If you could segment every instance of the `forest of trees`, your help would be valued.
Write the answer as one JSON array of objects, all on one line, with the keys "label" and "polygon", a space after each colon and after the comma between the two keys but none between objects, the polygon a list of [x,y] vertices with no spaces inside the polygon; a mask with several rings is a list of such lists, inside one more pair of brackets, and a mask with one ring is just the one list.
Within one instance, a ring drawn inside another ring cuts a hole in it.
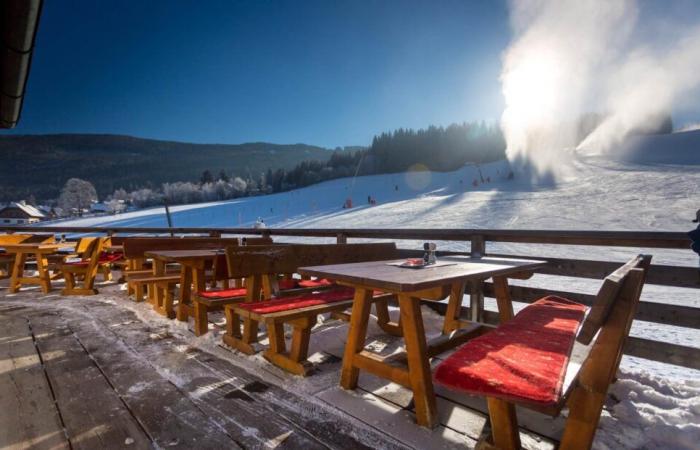
[{"label": "forest of trees", "polygon": [[464,123],[443,127],[431,126],[425,129],[400,129],[375,136],[369,148],[336,149],[327,161],[311,160],[303,161],[290,170],[279,169],[275,170],[270,169],[256,176],[230,178],[222,168],[204,171],[198,182],[183,182],[163,183],[160,189],[143,188],[128,193],[122,189],[115,191],[109,200],[123,200],[139,207],[158,205],[166,201],[170,204],[181,204],[223,200],[246,196],[288,191],[329,180],[352,176],[402,172],[419,163],[433,171],[449,171],[458,169],[467,163],[485,163],[505,158],[505,141],[499,126],[482,123]]}]

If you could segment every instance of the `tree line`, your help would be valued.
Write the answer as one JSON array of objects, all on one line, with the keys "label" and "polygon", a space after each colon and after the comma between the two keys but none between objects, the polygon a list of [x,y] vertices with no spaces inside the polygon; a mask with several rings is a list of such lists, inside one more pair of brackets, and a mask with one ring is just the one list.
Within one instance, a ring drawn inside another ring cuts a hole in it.
[{"label": "tree line", "polygon": [[[499,125],[480,122],[465,122],[444,127],[431,126],[424,129],[401,129],[376,135],[368,148],[336,148],[327,161],[311,160],[302,161],[290,170],[270,169],[255,176],[241,177],[229,177],[224,169],[205,170],[198,181],[183,181],[164,183],[158,188],[141,188],[128,192],[121,188],[114,191],[106,200],[106,204],[128,203],[140,208],[164,204],[182,204],[224,200],[241,197],[283,192],[334,179],[362,175],[404,172],[417,165],[435,171],[450,171],[458,169],[467,163],[485,163],[505,158],[505,141]],[[69,202],[64,194],[62,203],[67,207]],[[83,185],[83,189],[90,190]]]}]

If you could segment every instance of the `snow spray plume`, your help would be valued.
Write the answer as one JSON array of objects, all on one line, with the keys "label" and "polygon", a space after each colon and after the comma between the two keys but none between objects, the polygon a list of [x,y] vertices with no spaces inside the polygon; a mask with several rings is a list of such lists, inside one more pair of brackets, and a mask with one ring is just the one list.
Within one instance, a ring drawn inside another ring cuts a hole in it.
[{"label": "snow spray plume", "polygon": [[[592,153],[612,150],[630,131],[656,128],[679,98],[700,83],[700,44],[700,27],[684,30],[674,29],[676,39],[666,43],[656,34],[653,42],[640,42],[635,33],[638,26],[638,6],[635,0],[513,0],[510,5],[511,23],[514,39],[504,53],[501,80],[506,106],[502,118],[502,126],[507,142],[507,156],[517,165],[530,168],[535,176],[553,172],[561,175],[572,149]],[[589,111],[603,111],[603,117],[586,136],[581,136],[580,119]]]}]

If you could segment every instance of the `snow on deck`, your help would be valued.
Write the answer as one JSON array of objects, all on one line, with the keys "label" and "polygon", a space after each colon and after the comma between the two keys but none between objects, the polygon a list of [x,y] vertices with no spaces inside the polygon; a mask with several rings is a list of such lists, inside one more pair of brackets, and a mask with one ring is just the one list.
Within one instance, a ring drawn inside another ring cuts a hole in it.
[{"label": "snow on deck", "polygon": [[[73,447],[189,448],[473,448],[481,433],[488,432],[484,401],[437,387],[440,427],[431,431],[415,425],[411,393],[402,387],[363,373],[356,392],[343,391],[338,385],[340,365],[348,324],[323,317],[313,331],[310,353],[317,370],[305,379],[282,372],[258,355],[250,357],[232,350],[221,343],[223,315],[211,314],[212,329],[206,336],[195,338],[190,325],[167,319],[153,312],[148,303],[132,303],[119,284],[100,284],[100,294],[92,297],[60,297],[58,289],[45,296],[36,288],[8,295],[6,279],[0,283],[0,418],[4,426],[0,433],[0,448],[66,448],[66,436]],[[594,448],[610,449],[643,448],[693,448],[700,439],[700,382],[696,380],[668,380],[638,370],[622,370],[618,381],[612,388],[601,420]],[[549,449],[561,432],[562,421],[524,410],[518,411],[524,448]],[[387,337],[372,323],[367,345],[386,354],[401,350],[398,338]],[[439,334],[441,317],[424,307],[427,334]]]}]

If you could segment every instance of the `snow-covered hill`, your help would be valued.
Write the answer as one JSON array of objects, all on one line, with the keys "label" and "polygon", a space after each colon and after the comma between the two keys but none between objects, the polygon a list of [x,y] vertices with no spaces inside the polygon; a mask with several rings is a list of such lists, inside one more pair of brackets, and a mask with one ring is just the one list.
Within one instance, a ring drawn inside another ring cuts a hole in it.
[{"label": "snow-covered hill", "polygon": [[[506,160],[482,166],[467,166],[450,173],[418,172],[339,179],[284,193],[219,202],[171,207],[174,227],[249,227],[261,216],[269,227],[360,228],[483,228],[684,231],[691,229],[691,219],[700,205],[700,132],[695,131],[668,135],[637,137],[618,154],[606,157],[581,156],[573,152],[569,155],[572,175],[554,183],[532,184],[528,177],[516,175],[514,180],[508,180],[510,168]],[[59,222],[63,225],[85,226],[98,225],[144,227],[167,227],[164,209],[160,207],[113,216],[95,217]],[[341,207],[348,197],[352,199],[353,207],[347,210]],[[685,264],[694,264],[690,254],[681,257]],[[368,205],[368,195],[376,200],[376,205]],[[648,161],[653,154],[654,162]]]}]

